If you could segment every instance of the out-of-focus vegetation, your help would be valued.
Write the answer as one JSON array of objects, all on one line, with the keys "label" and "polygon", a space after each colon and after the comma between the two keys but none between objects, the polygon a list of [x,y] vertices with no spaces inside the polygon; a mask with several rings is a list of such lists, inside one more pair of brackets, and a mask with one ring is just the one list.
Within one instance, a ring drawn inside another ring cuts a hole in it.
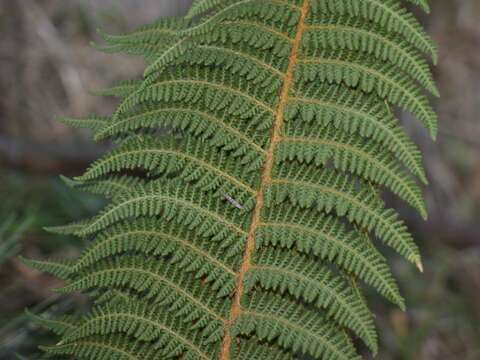
[{"label": "out-of-focus vegetation", "polygon": [[[64,297],[52,291],[60,285],[59,281],[23,266],[16,256],[20,254],[35,258],[69,258],[77,256],[83,245],[79,239],[54,236],[41,230],[45,226],[61,224],[88,216],[101,206],[101,200],[68,189],[58,178],[57,174],[78,175],[108,144],[94,144],[86,133],[74,132],[53,121],[55,115],[81,116],[92,112],[109,113],[114,103],[90,96],[87,91],[141,74],[143,64],[136,59],[101,54],[89,46],[90,40],[97,39],[96,27],[115,33],[125,32],[140,24],[160,16],[184,11],[190,1],[144,0],[67,0],[6,0],[0,2],[0,330],[0,360],[15,359],[16,352],[34,360],[37,345],[49,343],[49,335],[29,325],[24,310],[27,306],[34,312],[52,315],[74,310],[81,312],[88,308],[88,300],[79,296]],[[405,116],[404,121],[426,154],[425,159],[431,182],[426,195],[430,213],[428,223],[412,216],[406,208],[404,213],[422,248],[425,260],[425,273],[421,274],[404,262],[392,256],[391,260],[408,304],[408,312],[402,313],[372,296],[382,343],[379,359],[450,360],[480,360],[480,56],[480,2],[476,0],[434,0],[430,18],[419,14],[440,47],[440,63],[434,70],[442,96],[435,105],[440,116],[441,134],[437,143],[432,144],[425,133]]]}]

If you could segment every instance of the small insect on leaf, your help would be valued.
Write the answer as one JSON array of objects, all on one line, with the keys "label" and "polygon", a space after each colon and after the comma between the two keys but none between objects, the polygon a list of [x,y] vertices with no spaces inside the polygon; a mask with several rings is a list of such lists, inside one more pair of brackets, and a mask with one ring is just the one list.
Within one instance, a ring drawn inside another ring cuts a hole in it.
[{"label": "small insect on leaf", "polygon": [[243,205],[241,204],[229,195],[225,193],[224,192],[224,197],[234,206],[239,209],[244,209]]}]

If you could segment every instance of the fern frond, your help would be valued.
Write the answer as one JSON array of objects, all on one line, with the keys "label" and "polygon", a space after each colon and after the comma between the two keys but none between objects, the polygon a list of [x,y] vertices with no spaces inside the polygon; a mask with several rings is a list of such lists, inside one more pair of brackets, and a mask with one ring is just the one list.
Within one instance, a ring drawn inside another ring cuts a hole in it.
[{"label": "fern frond", "polygon": [[111,35],[107,34],[102,31],[98,31],[105,43],[112,46],[122,44],[133,44],[137,45],[142,44],[158,44],[164,47],[166,47],[175,40],[177,31],[188,28],[190,22],[183,19],[183,18],[170,17],[168,18],[163,18],[148,25],[139,27],[138,29],[131,33],[122,35]]},{"label": "fern frond", "polygon": [[235,246],[241,246],[246,233],[245,229],[248,222],[243,216],[242,212],[230,204],[226,205],[224,201],[213,199],[190,187],[180,187],[174,183],[158,182],[151,182],[144,187],[133,189],[130,193],[119,196],[97,216],[84,224],[75,234],[82,236],[96,233],[119,221],[144,216],[161,216],[169,221],[173,220],[192,229],[196,228],[202,236],[211,237],[215,240],[225,242],[224,247],[231,246],[236,242]]},{"label": "fern frond", "polygon": [[[192,67],[188,74],[183,71],[173,70],[163,79],[129,94],[122,102],[113,117],[116,118],[127,111],[147,101],[152,102],[167,101],[183,101],[194,103],[202,101],[202,105],[207,106],[209,110],[216,110],[225,109],[230,115],[256,119],[260,115],[274,115],[273,103],[275,95],[260,89],[251,94],[247,93],[242,81],[237,78],[227,78],[221,70],[213,70],[201,67]],[[204,93],[204,97],[198,95]],[[205,104],[206,99],[210,100]]]},{"label": "fern frond", "polygon": [[162,311],[160,307],[138,302],[105,307],[97,310],[74,331],[69,333],[64,339],[65,344],[78,341],[95,335],[122,334],[144,342],[156,341],[157,355],[167,358],[171,358],[184,354],[184,359],[198,359],[211,360],[215,351],[212,345],[202,344],[200,331],[193,329],[189,324],[176,321],[176,318]]},{"label": "fern frond", "polygon": [[194,107],[181,104],[176,104],[156,110],[143,110],[131,115],[125,116],[113,121],[96,134],[97,140],[112,136],[121,136],[135,130],[142,130],[156,128],[170,128],[177,132],[186,132],[195,138],[199,138],[216,147],[226,150],[232,150],[232,155],[241,157],[243,161],[252,169],[259,169],[262,165],[265,154],[264,145],[268,138],[264,136],[254,135],[256,127],[249,126],[246,122],[239,121],[235,123],[230,123],[228,114],[225,110],[213,113],[201,111]]},{"label": "fern frond", "polygon": [[359,88],[367,93],[374,92],[381,98],[385,99],[395,105],[399,105],[413,114],[424,124],[433,139],[437,136],[438,129],[437,118],[426,97],[421,93],[421,89],[407,77],[385,64],[374,62],[370,59],[356,53],[322,51],[314,53],[300,60],[300,64],[297,74],[299,80],[309,82],[317,80],[336,84],[345,83],[348,87]]},{"label": "fern frond", "polygon": [[106,124],[109,120],[109,118],[95,115],[92,115],[85,118],[76,119],[76,118],[63,117],[57,118],[57,121],[68,126],[72,128],[81,129],[87,129],[91,130],[95,132],[100,131]]},{"label": "fern frond", "polygon": [[142,82],[138,80],[128,80],[118,83],[117,85],[109,87],[110,88],[99,89],[91,92],[93,95],[115,97],[122,98],[127,96],[134,92]]},{"label": "fern frond", "polygon": [[[233,1],[222,1],[222,5],[210,16],[205,16],[199,23],[194,25],[187,29],[179,31],[179,35],[186,36],[194,36],[203,35],[215,27],[215,25],[224,20],[241,17],[244,14],[248,12],[248,3],[252,3],[252,0],[237,0]],[[254,13],[250,12],[250,15],[260,15],[262,19],[273,17],[273,11],[269,11],[265,12],[263,7],[257,5],[253,9]],[[209,6],[211,9],[214,4],[210,4]]]},{"label": "fern frond", "polygon": [[327,267],[318,265],[318,263],[301,255],[293,256],[290,252],[268,251],[258,251],[257,259],[255,259],[251,268],[246,277],[246,291],[258,284],[265,289],[279,292],[283,294],[287,292],[294,297],[316,305],[319,309],[327,308],[327,316],[332,316],[340,326],[344,326],[355,332],[370,348],[375,353],[377,349],[377,339],[372,317],[362,298],[356,293],[351,290],[345,280],[332,273]]},{"label": "fern frond", "polygon": [[144,43],[140,44],[130,43],[121,43],[114,45],[99,45],[95,43],[91,43],[91,46],[97,50],[106,54],[123,54],[133,56],[141,56],[148,62],[154,61],[157,57],[161,53],[163,49],[161,45],[155,44]]},{"label": "fern frond", "polygon": [[172,141],[159,141],[151,137],[135,138],[127,141],[117,149],[103,159],[97,161],[89,168],[85,174],[77,179],[83,181],[95,179],[110,173],[141,168],[149,172],[152,177],[163,173],[175,175],[187,182],[196,182],[197,186],[207,191],[214,190],[221,198],[228,194],[238,200],[247,209],[254,207],[255,186],[258,181],[255,176],[244,172],[242,164],[230,161],[228,157],[223,153],[218,154],[209,152],[204,143],[191,140],[186,142]]},{"label": "fern frond", "polygon": [[[402,6],[400,0],[363,0],[359,3],[354,0],[314,0],[311,5],[313,14],[319,12],[342,15],[347,15],[353,18],[358,17],[372,21],[388,31],[402,35],[403,38],[422,51],[431,55],[435,64],[437,61],[437,49],[434,43],[425,33],[422,27],[412,14],[405,10]],[[416,2],[422,0],[412,0]]]},{"label": "fern frond", "polygon": [[240,339],[237,344],[232,344],[231,350],[233,359],[238,360],[262,359],[271,360],[287,360],[291,359],[291,355],[279,348],[267,342],[262,343],[259,339],[254,338],[252,339]]},{"label": "fern frond", "polygon": [[259,251],[264,246],[279,247],[300,252],[306,255],[313,255],[317,258],[330,262],[349,273],[354,275],[377,290],[383,296],[401,308],[405,308],[404,300],[400,294],[398,287],[383,257],[361,234],[354,231],[347,231],[344,225],[332,216],[320,216],[309,210],[302,210],[283,205],[269,212],[256,231],[256,247]]},{"label": "fern frond", "polygon": [[355,348],[346,334],[341,330],[334,327],[317,312],[305,309],[293,302],[288,301],[277,296],[268,294],[253,294],[244,305],[245,309],[233,330],[235,335],[249,335],[255,332],[260,339],[269,339],[276,338],[280,346],[293,352],[301,352],[321,359],[360,359],[355,353]]},{"label": "fern frond", "polygon": [[[155,61],[147,67],[144,73],[144,77],[148,79],[148,77],[157,72],[161,70],[167,65],[181,56],[193,46],[192,42],[187,38],[179,38],[165,50],[157,54]],[[142,83],[142,87],[149,83],[147,82],[143,84]]]},{"label": "fern frond", "polygon": [[97,336],[76,341],[65,344],[63,342],[53,347],[41,347],[45,352],[51,356],[57,355],[60,356],[70,356],[74,355],[82,359],[91,360],[131,360],[141,358],[147,360],[153,360],[157,358],[157,350],[148,346],[145,342],[139,341],[133,341],[128,337],[116,334],[115,337],[109,336]]},{"label": "fern frond", "polygon": [[41,272],[47,273],[61,279],[67,279],[70,273],[70,263],[66,262],[61,262],[49,260],[43,260],[45,261],[28,259],[21,257],[19,258],[24,264]]},{"label": "fern frond", "polygon": [[206,337],[208,343],[221,340],[225,313],[228,311],[228,303],[220,303],[210,299],[207,288],[200,286],[200,282],[183,273],[183,270],[172,263],[158,261],[145,266],[143,257],[137,256],[135,257],[125,257],[120,260],[108,261],[99,264],[89,269],[87,274],[78,276],[67,284],[60,292],[86,291],[90,289],[130,289],[142,294],[143,298],[159,306],[169,307],[171,314],[180,318],[182,322],[187,323],[195,322],[194,329],[199,328]]},{"label": "fern frond", "polygon": [[194,65],[198,65],[215,66],[221,68],[227,68],[234,74],[244,77],[256,84],[264,88],[268,91],[273,91],[281,86],[281,78],[284,74],[277,68],[270,65],[267,59],[260,59],[249,54],[247,50],[242,51],[241,45],[234,48],[226,46],[203,45],[205,46],[198,46],[189,53],[184,62]]},{"label": "fern frond", "polygon": [[[415,115],[435,139],[438,121],[423,90],[438,94],[425,54],[437,60],[436,47],[401,0],[196,0],[186,19],[162,19],[126,35],[102,35],[104,51],[138,55],[148,60],[143,79],[124,82],[98,93],[119,98],[119,104],[112,116],[62,120],[70,126],[93,129],[96,140],[111,139],[114,147],[78,177],[63,180],[70,187],[110,199],[104,209],[90,219],[49,229],[57,233],[77,235],[89,243],[78,259],[71,262],[25,261],[32,266],[64,279],[65,286],[57,291],[86,293],[92,300],[92,310],[76,322],[42,318],[39,322],[60,336],[58,344],[44,349],[49,356],[82,359],[283,360],[307,357],[320,360],[360,359],[352,340],[357,337],[375,354],[379,348],[374,319],[362,291],[365,285],[404,311],[405,303],[387,261],[377,248],[376,238],[422,270],[420,251],[397,212],[386,207],[381,195],[386,189],[410,205],[426,219],[427,211],[418,181],[428,183],[420,152],[395,115],[396,106]],[[428,12],[427,0],[407,0]]]},{"label": "fern frond", "polygon": [[434,95],[438,96],[438,90],[435,85],[431,72],[426,61],[424,60],[413,46],[398,36],[392,36],[380,27],[376,27],[371,24],[359,19],[343,18],[339,18],[335,16],[331,16],[312,23],[305,34],[304,45],[304,49],[343,49],[359,51],[372,55],[376,58],[384,61],[388,61],[397,66],[406,73],[416,80]]},{"label": "fern frond", "polygon": [[360,186],[351,181],[347,176],[340,178],[337,173],[326,169],[319,170],[300,166],[284,166],[272,181],[272,185],[268,190],[265,197],[268,207],[283,203],[287,198],[294,205],[304,208],[314,208],[328,213],[333,211],[339,216],[345,217],[349,221],[357,224],[369,231],[373,231],[377,237],[411,262],[418,265],[420,261],[419,250],[403,222],[399,220],[396,212],[390,209],[385,209],[383,202],[376,192],[366,186]]},{"label": "fern frond", "polygon": [[[96,195],[100,195],[106,198],[114,198],[130,192],[137,186],[142,186],[146,184],[144,180],[137,177],[126,175],[121,175],[117,176],[113,175],[104,179],[98,179],[90,181],[82,181],[74,179],[73,180],[69,179],[67,184],[71,187],[81,191]],[[55,228],[61,228],[60,226]],[[80,227],[82,226],[80,222]]]},{"label": "fern frond", "polygon": [[44,230],[51,233],[61,235],[74,235],[79,231],[84,228],[84,227],[88,222],[83,220],[64,225],[47,227],[44,227]]},{"label": "fern frond", "polygon": [[418,210],[422,216],[426,218],[426,210],[421,191],[417,184],[404,172],[402,168],[383,147],[376,144],[365,144],[361,138],[351,134],[338,132],[330,127],[324,129],[322,133],[315,137],[310,136],[314,133],[314,128],[307,128],[293,133],[291,137],[285,137],[279,145],[276,153],[278,161],[297,160],[303,163],[313,163],[324,166],[329,160],[333,160],[333,166],[340,171],[353,173],[368,181],[383,185]]},{"label": "fern frond", "polygon": [[236,263],[232,263],[232,254],[227,254],[226,260],[223,249],[209,239],[205,240],[193,234],[189,229],[172,222],[165,224],[160,221],[147,218],[142,218],[132,222],[114,226],[98,235],[98,240],[87,248],[71,269],[71,274],[76,274],[80,271],[84,271],[101,260],[115,257],[121,254],[135,253],[153,257],[160,256],[169,257],[171,262],[176,264],[185,271],[194,273],[196,278],[202,278],[212,285],[213,289],[218,289],[220,295],[230,294],[234,287],[235,273],[233,269]]},{"label": "fern frond", "polygon": [[262,50],[271,52],[275,56],[284,60],[291,48],[291,43],[292,39],[288,33],[281,31],[275,30],[275,28],[264,24],[246,20],[237,20],[218,24],[212,29],[210,33],[205,34],[207,44],[223,44],[229,42],[237,46],[240,44],[247,45],[257,50]]},{"label": "fern frond", "polygon": [[64,335],[75,328],[78,319],[74,317],[68,315],[53,319],[38,315],[31,312],[27,310],[25,313],[30,320],[37,325],[47,329],[57,335]]}]

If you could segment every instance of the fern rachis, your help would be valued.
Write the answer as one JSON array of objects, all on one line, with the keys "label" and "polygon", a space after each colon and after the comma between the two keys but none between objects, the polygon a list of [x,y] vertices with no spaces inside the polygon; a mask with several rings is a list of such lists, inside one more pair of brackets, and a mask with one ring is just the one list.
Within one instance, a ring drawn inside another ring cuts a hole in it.
[{"label": "fern rachis", "polygon": [[[112,117],[93,116],[83,119],[61,119],[74,127],[90,128],[98,139],[115,139],[116,148],[92,164],[83,176],[65,181],[72,187],[109,197],[111,203],[93,219],[51,229],[56,232],[73,234],[92,240],[78,260],[68,263],[25,260],[33,266],[66,280],[61,292],[83,291],[96,300],[91,314],[78,321],[36,319],[61,337],[60,343],[44,350],[55,356],[74,356],[79,359],[221,359],[291,359],[306,355],[318,359],[359,359],[359,354],[351,339],[358,338],[375,354],[378,348],[374,320],[363,295],[362,283],[401,308],[406,306],[387,263],[372,241],[375,237],[422,270],[420,253],[407,229],[394,210],[387,208],[380,193],[384,190],[394,193],[426,217],[426,209],[417,179],[426,184],[420,153],[391,112],[396,105],[414,114],[435,138],[438,124],[423,90],[438,94],[423,53],[428,53],[436,61],[435,46],[399,0],[196,0],[186,19],[162,19],[129,35],[102,35],[107,45],[101,49],[144,56],[149,63],[143,81],[129,81],[98,93],[122,99]],[[426,0],[410,0],[428,11]]]}]

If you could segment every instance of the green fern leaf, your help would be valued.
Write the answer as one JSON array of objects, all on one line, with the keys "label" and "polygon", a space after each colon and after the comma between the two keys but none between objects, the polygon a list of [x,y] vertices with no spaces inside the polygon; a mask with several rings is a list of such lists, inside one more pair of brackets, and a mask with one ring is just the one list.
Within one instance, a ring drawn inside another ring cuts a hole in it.
[{"label": "green fern leaf", "polygon": [[146,360],[153,360],[159,358],[155,349],[140,341],[133,342],[127,337],[117,334],[112,340],[112,336],[99,336],[87,338],[66,344],[61,343],[53,347],[41,347],[50,357],[55,355],[63,357],[68,356],[76,356],[82,359],[91,360],[128,360],[135,359],[140,357]]},{"label": "green fern leaf", "polygon": [[402,8],[401,1],[397,0],[362,0],[360,3],[352,0],[328,0],[326,1],[316,0],[312,2],[312,13],[320,12],[324,12],[342,15],[348,15],[352,17],[359,17],[370,20],[383,27],[388,31],[400,34],[408,41],[422,51],[431,55],[435,64],[437,61],[437,49],[433,42],[425,33],[421,26],[411,13]]},{"label": "green fern leaf", "polygon": [[294,133],[292,137],[287,137],[278,145],[278,161],[297,160],[303,163],[314,163],[318,166],[325,166],[329,160],[333,160],[333,165],[336,169],[353,173],[366,180],[384,186],[406,201],[419,211],[422,216],[426,217],[426,210],[421,191],[417,184],[404,172],[402,168],[384,148],[375,144],[365,144],[361,138],[345,133],[340,133],[333,129],[325,128],[324,132],[313,138],[310,135],[314,133],[312,128],[306,128]]},{"label": "green fern leaf", "polygon": [[317,22],[312,23],[305,34],[305,48],[318,49],[323,48],[355,50],[364,52],[377,58],[383,61],[389,61],[407,73],[416,80],[428,90],[438,97],[438,91],[434,83],[431,72],[426,62],[422,57],[418,55],[413,46],[398,36],[392,36],[380,27],[373,26],[370,24],[365,24],[361,19],[341,18],[333,16],[329,18],[322,18]]},{"label": "green fern leaf", "polygon": [[256,248],[260,249],[264,246],[272,246],[297,251],[306,255],[312,255],[316,258],[333,263],[339,268],[355,276],[373,287],[383,296],[403,309],[405,305],[398,288],[388,267],[382,255],[359,233],[355,231],[348,231],[343,224],[335,218],[314,214],[309,210],[292,209],[286,205],[282,205],[271,211],[260,225],[256,232]]},{"label": "green fern leaf", "polygon": [[137,89],[142,82],[137,80],[130,80],[121,82],[114,86],[108,88],[96,90],[92,92],[93,95],[102,96],[120,97],[121,98],[126,96],[130,94]]},{"label": "green fern leaf", "polygon": [[34,314],[27,310],[26,313],[27,317],[31,319],[31,321],[37,325],[45,328],[57,335],[63,335],[75,328],[75,325],[78,319],[74,317],[68,316],[63,316],[59,318],[53,319],[48,318],[44,316],[40,316],[36,314]]},{"label": "green fern leaf", "polygon": [[[75,180],[63,178],[67,185],[78,190],[96,195],[100,195],[110,199],[130,192],[137,186],[145,185],[145,181],[139,178],[126,175],[121,175],[117,176],[113,175],[110,177],[98,180],[86,181]],[[55,227],[53,229],[60,229],[63,227]],[[81,222],[78,226],[82,227]]]},{"label": "green fern leaf", "polygon": [[21,257],[20,259],[24,264],[33,268],[41,272],[45,272],[61,279],[65,279],[69,277],[70,271],[70,263],[65,262],[47,261],[32,260]]},{"label": "green fern leaf", "polygon": [[377,342],[374,324],[370,313],[362,298],[352,291],[342,278],[335,275],[326,267],[319,266],[316,262],[307,259],[300,255],[293,257],[287,252],[270,252],[264,251],[259,253],[246,277],[246,289],[251,290],[257,283],[264,289],[277,291],[283,294],[287,292],[297,299],[301,299],[308,303],[313,303],[320,309],[324,308],[328,309],[327,315],[335,319],[339,325],[349,328],[357,334],[371,349],[375,353],[377,349]]},{"label": "green fern leaf", "polygon": [[[332,86],[319,86],[309,85],[301,88],[304,95],[300,97],[292,97],[285,110],[286,132],[289,136],[294,136],[295,132],[305,129],[303,125],[298,124],[297,119],[309,123],[318,122],[314,126],[326,126],[332,124],[339,131],[344,131],[350,134],[359,133],[360,136],[374,140],[393,152],[397,158],[425,183],[428,182],[423,168],[421,154],[399,125],[386,104],[373,97],[357,91],[350,91],[342,87]],[[307,130],[311,135],[315,135],[311,128]]]},{"label": "green fern leaf", "polygon": [[[92,310],[79,319],[33,319],[60,336],[56,345],[42,348],[48,356],[81,359],[284,360],[305,357],[325,360],[360,359],[354,340],[359,339],[374,355],[379,350],[374,318],[363,293],[364,285],[404,311],[406,305],[386,259],[376,247],[377,239],[422,270],[420,251],[397,212],[387,207],[381,196],[386,190],[403,200],[426,219],[427,211],[418,181],[427,184],[421,153],[394,115],[397,107],[413,113],[435,139],[438,121],[425,93],[438,94],[425,54],[437,60],[437,49],[413,15],[397,0],[196,0],[186,18],[161,19],[126,36],[101,34],[105,45],[95,46],[107,52],[141,56],[148,61],[143,79],[127,81],[96,93],[120,98],[113,116],[60,120],[71,127],[92,129],[96,140],[111,139],[114,148],[87,168],[84,174],[64,181],[71,188],[107,197],[109,203],[93,218],[48,230],[82,237],[88,244],[77,260],[66,262],[24,260],[28,265],[64,280],[60,293],[83,292],[92,299]],[[408,0],[428,12],[427,0]]]},{"label": "green fern leaf", "polygon": [[106,117],[102,117],[94,115],[85,118],[79,119],[65,117],[57,118],[57,121],[66,125],[72,128],[83,129],[88,129],[94,131],[98,131],[105,126],[109,119]]}]

